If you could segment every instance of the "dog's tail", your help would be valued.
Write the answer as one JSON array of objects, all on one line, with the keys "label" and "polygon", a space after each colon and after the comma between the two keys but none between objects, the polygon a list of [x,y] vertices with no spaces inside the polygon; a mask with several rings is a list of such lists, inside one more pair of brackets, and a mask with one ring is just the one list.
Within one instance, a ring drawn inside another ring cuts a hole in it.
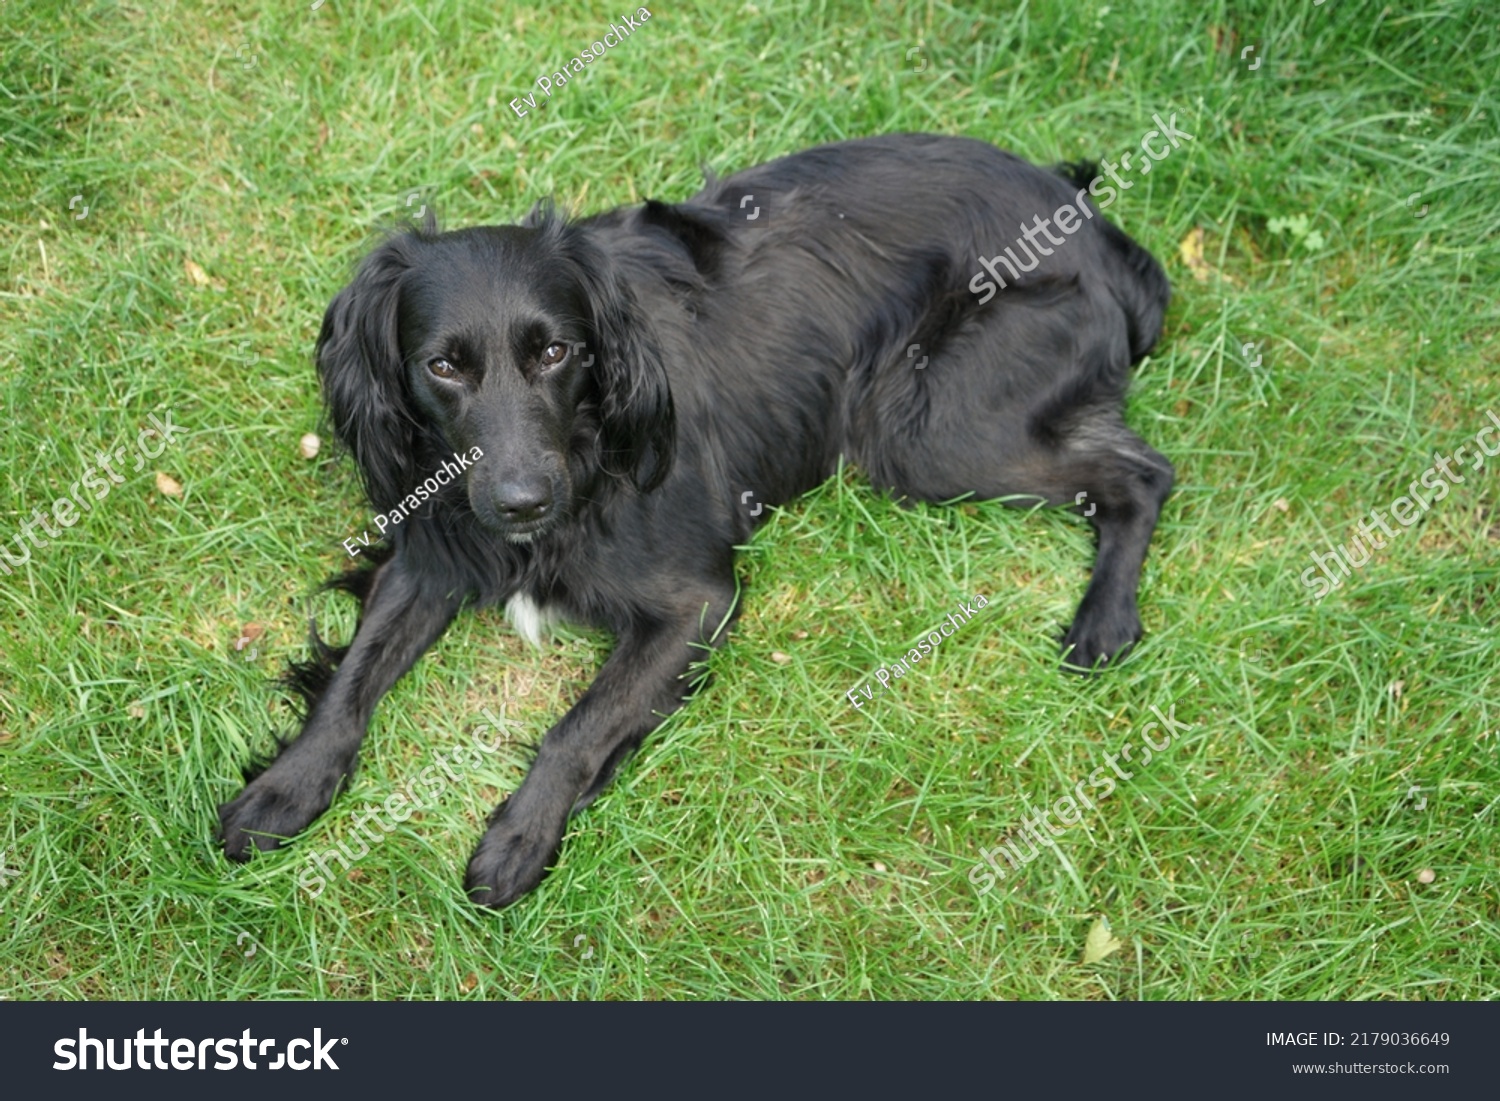
[{"label": "dog's tail", "polygon": [[1069,182],[1077,189],[1087,189],[1092,181],[1099,176],[1097,163],[1090,161],[1081,161],[1077,162],[1063,162],[1053,166],[1053,172]]},{"label": "dog's tail", "polygon": [[[1165,272],[1152,255],[1110,222],[1100,216],[1097,221],[1109,250],[1125,269],[1120,278],[1111,281],[1111,289],[1126,316],[1132,363],[1150,352],[1160,335],[1162,324],[1171,293],[1170,283]],[[1089,161],[1059,163],[1052,170],[1079,190],[1087,190],[1093,181],[1100,178],[1097,163]]]}]

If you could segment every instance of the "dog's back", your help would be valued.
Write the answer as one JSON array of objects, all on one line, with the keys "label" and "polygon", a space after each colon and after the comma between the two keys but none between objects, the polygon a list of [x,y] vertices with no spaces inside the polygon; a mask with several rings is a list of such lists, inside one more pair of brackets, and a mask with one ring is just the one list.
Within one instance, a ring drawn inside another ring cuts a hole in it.
[{"label": "dog's back", "polygon": [[[1100,215],[1086,192],[1097,177],[1091,164],[1062,165],[1050,172],[977,139],[924,134],[894,134],[835,143],[796,153],[713,182],[679,209],[703,213],[732,230],[745,251],[745,270],[753,273],[757,256],[791,249],[805,251],[829,272],[837,271],[865,292],[899,288],[911,271],[941,259],[953,264],[951,276],[970,288],[982,257],[1015,248],[1038,218],[1050,218],[1058,209],[1074,208],[1077,230],[1053,248],[1034,272],[1018,268],[1007,287],[1022,290],[1123,268],[1120,288],[1130,325],[1132,359],[1145,355],[1157,338],[1171,288],[1156,259]],[[859,287],[864,279],[883,276],[885,287]]]}]

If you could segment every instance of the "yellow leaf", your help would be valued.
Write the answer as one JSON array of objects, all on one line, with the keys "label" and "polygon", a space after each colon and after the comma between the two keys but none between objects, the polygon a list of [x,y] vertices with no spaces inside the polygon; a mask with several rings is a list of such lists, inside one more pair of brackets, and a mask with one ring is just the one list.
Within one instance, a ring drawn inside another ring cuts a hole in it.
[{"label": "yellow leaf", "polygon": [[1184,264],[1199,282],[1208,282],[1212,274],[1212,269],[1204,259],[1204,230],[1200,227],[1196,227],[1185,236],[1179,246],[1179,256]]},{"label": "yellow leaf", "polygon": [[1124,947],[1124,943],[1112,935],[1107,919],[1101,914],[1088,932],[1083,957],[1080,963],[1087,964],[1100,962],[1108,956]]},{"label": "yellow leaf", "polygon": [[184,268],[191,281],[198,286],[208,286],[209,278],[203,268],[191,259],[184,259]]}]

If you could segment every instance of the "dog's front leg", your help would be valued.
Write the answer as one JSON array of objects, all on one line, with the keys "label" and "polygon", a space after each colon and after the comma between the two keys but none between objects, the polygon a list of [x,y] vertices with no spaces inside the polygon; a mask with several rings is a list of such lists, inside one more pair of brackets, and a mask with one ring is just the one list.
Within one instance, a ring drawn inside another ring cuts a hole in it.
[{"label": "dog's front leg", "polygon": [[461,607],[462,595],[425,591],[417,576],[397,557],[376,569],[353,643],[309,714],[300,735],[232,801],[219,807],[220,831],[227,856],[235,860],[248,860],[253,846],[270,850],[300,831],[327,808],[354,766],[358,751],[377,701],[442,633]]},{"label": "dog's front leg", "polygon": [[608,780],[615,766],[672,712],[678,708],[689,691],[688,675],[691,662],[704,656],[700,641],[715,638],[727,605],[709,602],[703,615],[631,630],[620,636],[616,648],[585,695],[544,737],[532,767],[518,789],[491,815],[488,829],[467,866],[466,888],[475,903],[500,909],[533,889],[546,874],[558,852],[570,812],[586,803]]}]

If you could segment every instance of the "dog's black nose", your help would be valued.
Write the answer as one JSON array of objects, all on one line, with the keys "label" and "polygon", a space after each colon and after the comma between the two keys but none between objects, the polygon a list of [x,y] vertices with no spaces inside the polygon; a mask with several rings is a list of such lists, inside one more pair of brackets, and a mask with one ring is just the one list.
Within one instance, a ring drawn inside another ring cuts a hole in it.
[{"label": "dog's black nose", "polygon": [[533,483],[505,483],[496,488],[494,495],[494,503],[501,518],[508,523],[519,524],[538,520],[547,514],[552,504],[550,488],[543,479]]}]

